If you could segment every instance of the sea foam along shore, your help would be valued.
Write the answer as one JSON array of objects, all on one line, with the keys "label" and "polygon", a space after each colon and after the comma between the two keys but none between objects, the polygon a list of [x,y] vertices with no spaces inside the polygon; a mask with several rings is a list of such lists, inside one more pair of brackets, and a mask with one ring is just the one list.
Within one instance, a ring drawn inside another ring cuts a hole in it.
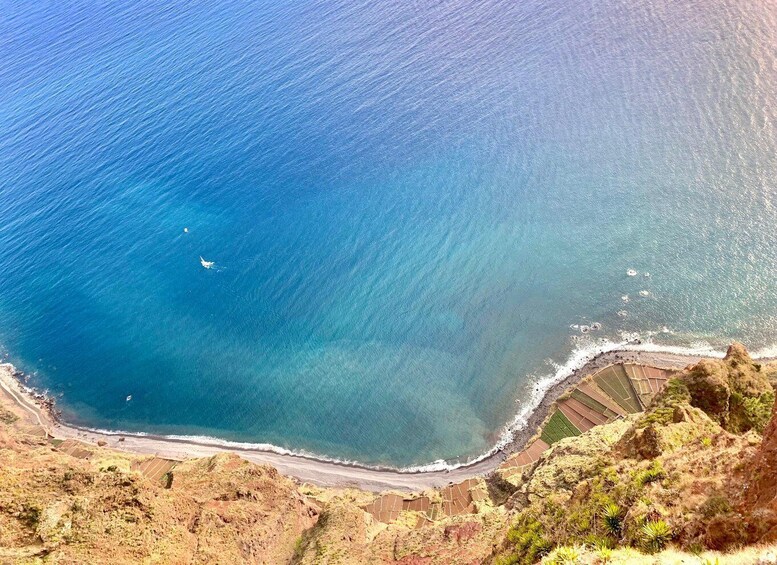
[{"label": "sea foam along shore", "polygon": [[80,428],[59,420],[50,408],[51,404],[38,393],[26,387],[18,380],[19,372],[10,364],[0,365],[0,385],[7,396],[24,407],[34,420],[53,436],[62,439],[74,439],[94,443],[101,441],[117,449],[175,459],[210,456],[221,451],[232,451],[256,463],[272,465],[284,474],[322,486],[349,486],[375,491],[393,489],[416,491],[491,472],[511,453],[520,450],[533,435],[548,413],[554,401],[567,389],[586,375],[610,364],[623,361],[641,363],[670,368],[681,368],[703,357],[722,357],[724,353],[705,346],[690,348],[664,347],[650,343],[605,342],[586,348],[578,349],[565,364],[557,366],[554,373],[536,381],[532,396],[505,430],[496,446],[488,452],[470,461],[454,464],[440,461],[426,465],[401,469],[374,467],[295,452],[267,444],[248,444],[194,436],[162,436]]}]

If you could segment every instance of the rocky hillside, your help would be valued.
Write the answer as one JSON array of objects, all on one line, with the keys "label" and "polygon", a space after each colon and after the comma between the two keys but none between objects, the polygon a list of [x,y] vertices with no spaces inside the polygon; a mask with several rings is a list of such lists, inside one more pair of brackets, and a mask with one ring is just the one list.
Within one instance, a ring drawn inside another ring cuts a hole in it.
[{"label": "rocky hillside", "polygon": [[[495,559],[496,563],[532,563],[544,556],[552,562],[574,554],[582,562],[618,558],[618,548],[652,554],[671,547],[696,555],[706,550],[731,551],[744,546],[775,543],[776,515],[772,506],[775,489],[774,445],[777,441],[777,422],[768,423],[775,395],[763,368],[755,364],[741,345],[733,345],[724,360],[705,360],[674,375],[645,412],[593,429],[579,438],[568,438],[557,443],[515,482],[517,489],[506,504],[517,516]],[[759,431],[768,434],[762,442]],[[730,555],[725,562],[736,562]]]},{"label": "rocky hillside", "polygon": [[644,411],[619,417],[591,428],[578,436],[558,439],[529,463],[491,476],[423,493],[372,494],[354,490],[321,489],[285,478],[271,467],[254,465],[230,453],[165,467],[163,460],[114,451],[101,446],[52,442],[25,421],[23,410],[4,399],[0,412],[0,563],[400,563],[404,564],[465,563],[704,563],[777,563],[777,471],[777,416],[773,416],[774,392],[769,380],[775,368],[756,365],[742,346],[733,345],[724,360],[705,361],[672,375]]}]

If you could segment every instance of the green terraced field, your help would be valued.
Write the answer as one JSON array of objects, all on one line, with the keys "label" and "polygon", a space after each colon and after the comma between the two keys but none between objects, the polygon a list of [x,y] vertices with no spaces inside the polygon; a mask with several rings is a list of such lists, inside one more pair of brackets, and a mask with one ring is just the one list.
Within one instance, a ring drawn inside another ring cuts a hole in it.
[{"label": "green terraced field", "polygon": [[575,427],[559,410],[556,410],[551,417],[547,424],[544,428],[541,435],[541,439],[550,445],[566,437],[577,436],[581,435],[580,430]]}]

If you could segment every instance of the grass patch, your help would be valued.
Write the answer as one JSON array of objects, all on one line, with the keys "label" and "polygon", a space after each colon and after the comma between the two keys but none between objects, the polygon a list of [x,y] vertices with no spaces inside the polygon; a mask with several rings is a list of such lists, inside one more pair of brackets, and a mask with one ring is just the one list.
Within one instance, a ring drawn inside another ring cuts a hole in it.
[{"label": "grass patch", "polygon": [[637,486],[641,488],[651,483],[659,481],[665,478],[666,474],[660,462],[655,460],[648,469],[636,473],[634,479]]},{"label": "grass patch", "polygon": [[516,523],[508,532],[507,539],[511,547],[510,552],[494,560],[496,565],[530,565],[535,563],[550,552],[552,548],[552,542],[545,538],[542,524],[533,516],[529,514],[521,514]]}]

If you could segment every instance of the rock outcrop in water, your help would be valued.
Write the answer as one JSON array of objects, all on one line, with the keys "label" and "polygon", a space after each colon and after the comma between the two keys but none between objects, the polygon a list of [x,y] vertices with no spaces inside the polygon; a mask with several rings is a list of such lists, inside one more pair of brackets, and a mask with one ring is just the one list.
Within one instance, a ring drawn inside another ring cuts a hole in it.
[{"label": "rock outcrop in water", "polygon": [[63,443],[44,438],[18,407],[4,399],[0,415],[0,563],[393,563],[410,564],[489,563],[692,563],[721,556],[711,550],[727,552],[720,563],[767,563],[777,552],[770,544],[777,542],[777,413],[771,413],[774,396],[769,380],[776,367],[755,364],[741,345],[733,345],[724,360],[704,361],[673,375],[643,411],[619,416],[576,436],[563,438],[512,471],[423,493],[374,494],[350,489],[325,489],[297,483],[269,467],[252,464],[230,453],[171,465],[162,459],[119,452],[70,440]]}]

